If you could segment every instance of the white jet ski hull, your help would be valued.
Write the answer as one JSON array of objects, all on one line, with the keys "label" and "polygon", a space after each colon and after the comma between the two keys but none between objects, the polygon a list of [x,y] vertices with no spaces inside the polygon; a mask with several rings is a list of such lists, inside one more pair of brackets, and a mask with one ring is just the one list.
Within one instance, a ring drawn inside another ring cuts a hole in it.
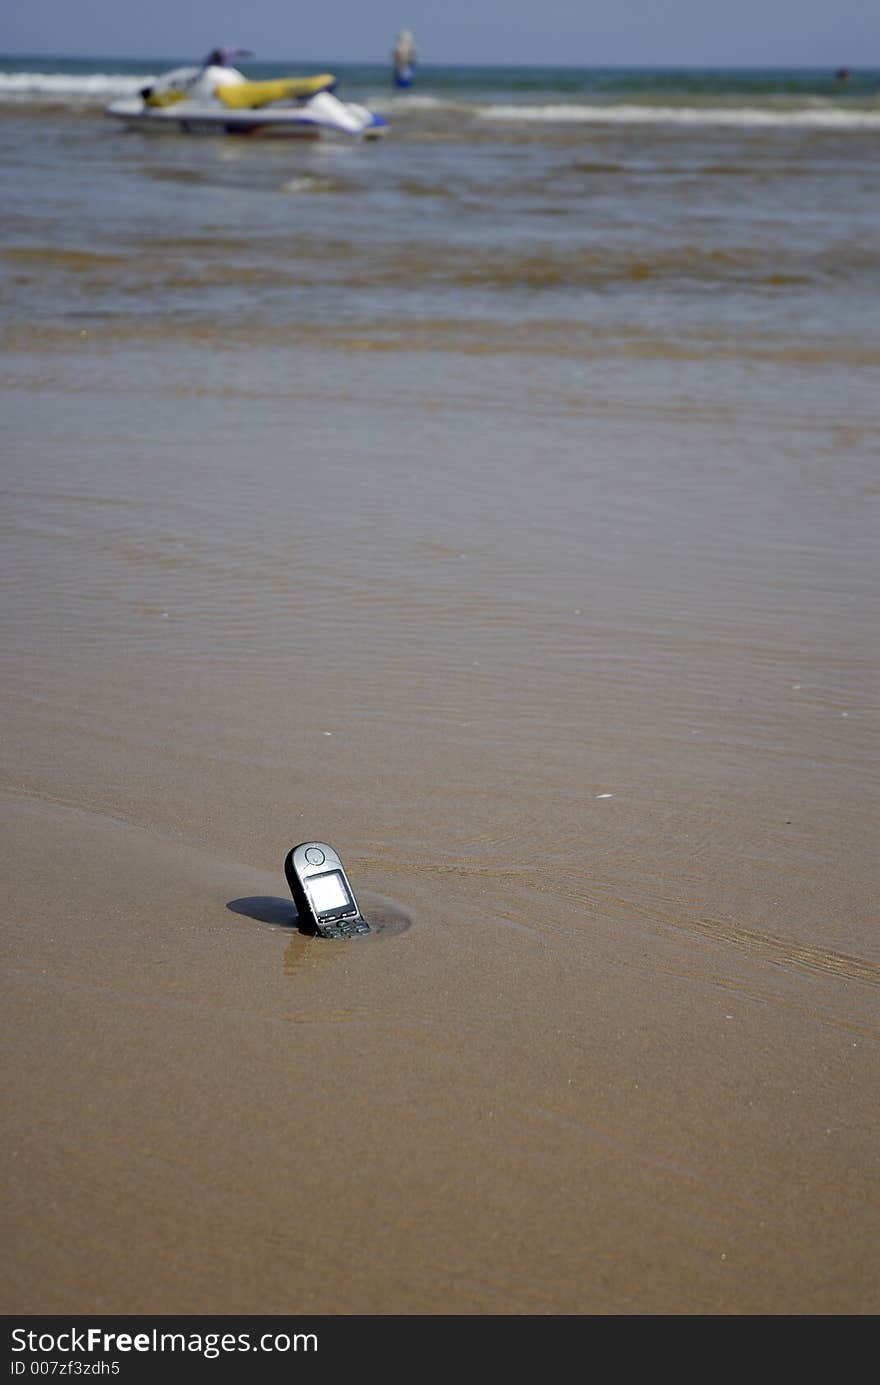
[{"label": "white jet ski hull", "polygon": [[302,104],[269,106],[255,109],[227,109],[218,102],[201,100],[183,100],[167,106],[149,106],[140,98],[121,98],[110,103],[105,109],[105,114],[139,130],[193,134],[232,134],[258,136],[285,135],[312,139],[334,135],[375,139],[387,133],[387,121],[361,105],[340,101],[328,91],[317,94]]}]

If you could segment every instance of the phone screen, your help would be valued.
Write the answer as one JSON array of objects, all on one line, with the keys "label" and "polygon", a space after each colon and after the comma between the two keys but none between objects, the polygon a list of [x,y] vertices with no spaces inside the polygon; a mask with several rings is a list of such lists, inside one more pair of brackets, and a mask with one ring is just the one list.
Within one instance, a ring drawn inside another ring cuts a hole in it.
[{"label": "phone screen", "polygon": [[354,902],[339,871],[332,871],[311,877],[304,881],[316,913],[322,915],[344,909],[354,909]]}]

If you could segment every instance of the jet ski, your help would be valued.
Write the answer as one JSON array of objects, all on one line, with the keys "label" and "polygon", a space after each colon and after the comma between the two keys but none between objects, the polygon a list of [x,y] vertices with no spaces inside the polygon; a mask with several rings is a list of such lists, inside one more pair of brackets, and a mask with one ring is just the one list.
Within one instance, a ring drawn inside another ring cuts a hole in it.
[{"label": "jet ski", "polygon": [[328,73],[311,76],[294,76],[265,81],[251,81],[229,62],[231,56],[251,56],[243,49],[216,49],[201,65],[175,68],[143,87],[137,96],[116,99],[105,107],[105,114],[133,128],[189,133],[262,135],[285,134],[314,138],[330,134],[374,140],[388,131],[385,118],[356,103],[342,101],[335,95],[336,77]]}]

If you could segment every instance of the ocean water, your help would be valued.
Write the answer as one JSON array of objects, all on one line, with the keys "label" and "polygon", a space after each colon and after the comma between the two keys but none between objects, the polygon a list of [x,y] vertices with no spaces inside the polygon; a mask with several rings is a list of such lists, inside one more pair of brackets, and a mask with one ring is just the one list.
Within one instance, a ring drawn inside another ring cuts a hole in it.
[{"label": "ocean water", "polygon": [[[35,61],[0,59],[4,211],[0,249],[6,269],[3,321],[55,327],[85,325],[281,330],[306,322],[312,334],[368,325],[371,331],[434,339],[495,332],[505,345],[563,355],[580,347],[705,352],[708,346],[749,355],[813,349],[854,359],[874,353],[880,256],[877,245],[875,168],[880,130],[880,73],[857,72],[844,85],[830,72],[697,72],[423,68],[410,92],[396,94],[381,68],[336,67],[341,98],[364,102],[388,117],[391,133],[382,144],[297,146],[291,141],[152,137],[124,131],[102,116],[102,105],[174,62]],[[243,69],[254,78],[312,69],[255,63]]]}]

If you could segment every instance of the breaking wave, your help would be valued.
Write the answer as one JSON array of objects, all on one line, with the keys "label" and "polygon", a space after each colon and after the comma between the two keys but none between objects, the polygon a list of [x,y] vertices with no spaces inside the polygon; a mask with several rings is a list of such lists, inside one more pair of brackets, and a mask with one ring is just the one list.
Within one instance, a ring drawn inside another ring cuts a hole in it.
[{"label": "breaking wave", "polygon": [[26,71],[22,72],[0,72],[0,102],[18,102],[29,104],[99,104],[121,96],[135,95],[152,77],[144,74],[94,73],[87,75]]},{"label": "breaking wave", "polygon": [[[574,101],[521,102],[505,100],[500,92],[495,101],[475,87],[452,90],[388,95],[370,92],[369,103],[400,121],[456,112],[466,122],[477,120],[526,125],[634,125],[705,127],[790,127],[829,130],[880,130],[880,107],[873,98],[859,105],[843,105],[830,100],[799,100],[780,106],[778,95],[767,104],[705,104],[684,92],[681,101],[656,104],[656,92],[644,100],[611,100],[593,104]],[[100,71],[82,73],[41,71],[0,71],[0,103],[39,106],[101,106],[114,99],[134,95],[148,82],[155,79],[155,73]]]},{"label": "breaking wave", "polygon": [[479,110],[480,117],[510,122],[624,124],[753,127],[766,126],[836,129],[880,128],[880,110],[858,111],[830,106],[777,110],[755,107],[652,106],[632,103],[615,105],[586,105],[559,103],[550,105],[501,104],[485,106]]}]

